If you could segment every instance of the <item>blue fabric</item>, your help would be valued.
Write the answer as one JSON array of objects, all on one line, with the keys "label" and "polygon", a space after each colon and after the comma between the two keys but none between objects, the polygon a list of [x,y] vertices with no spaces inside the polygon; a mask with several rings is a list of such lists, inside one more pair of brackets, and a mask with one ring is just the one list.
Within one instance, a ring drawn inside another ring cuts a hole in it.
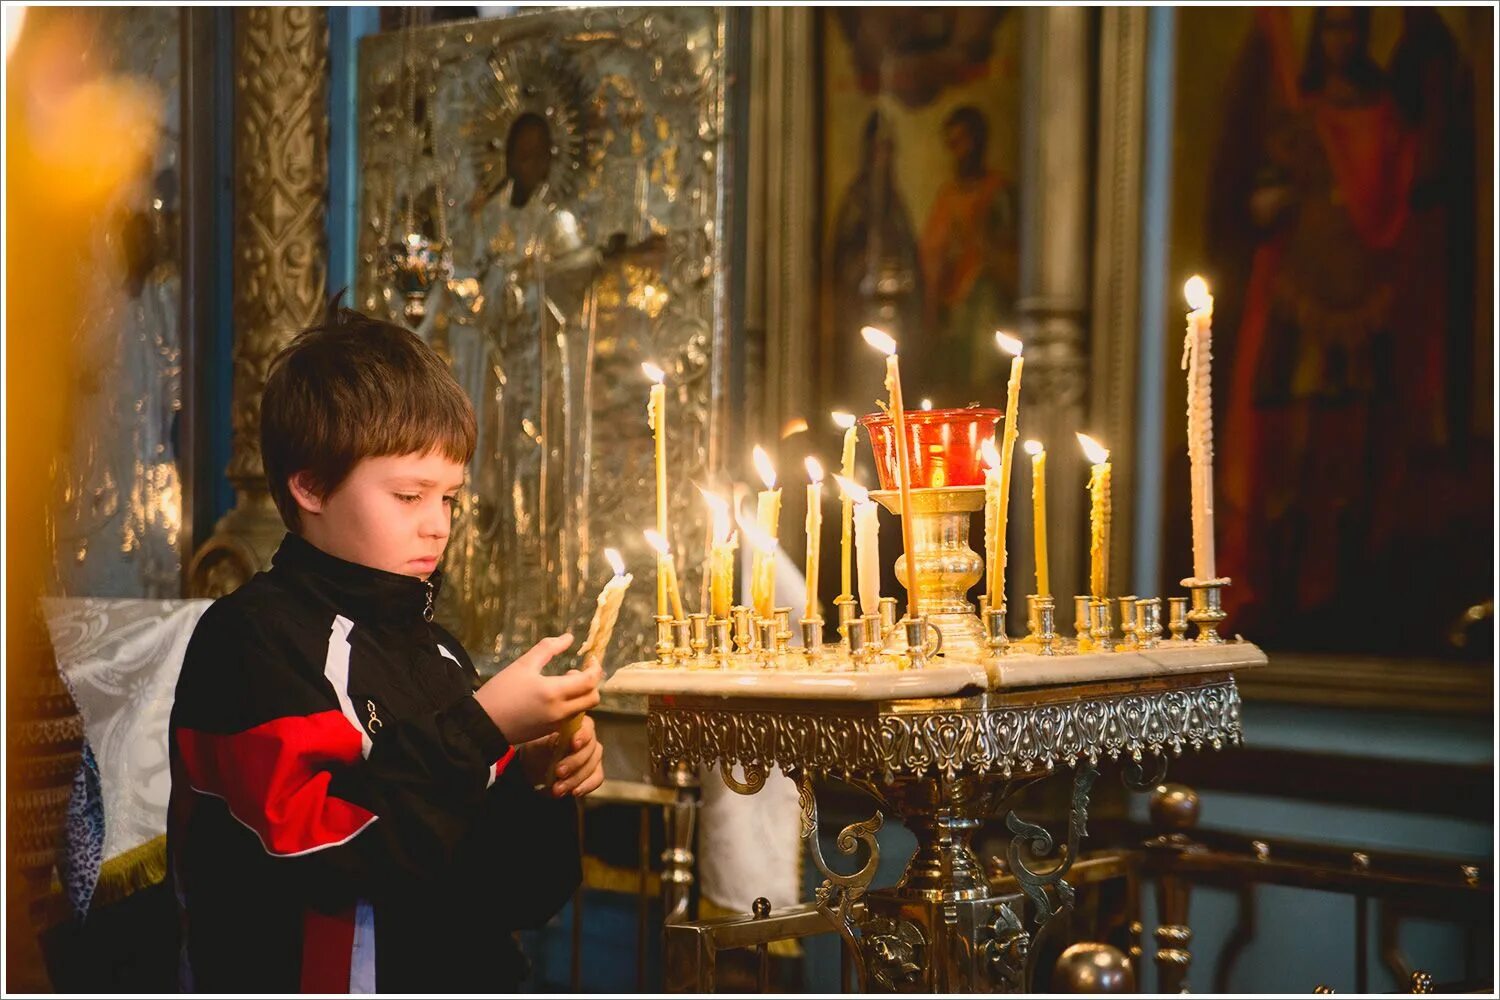
[{"label": "blue fabric", "polygon": [[81,919],[87,914],[99,879],[103,857],[105,816],[98,765],[91,747],[85,737],[81,761],[74,778],[67,811],[64,848],[59,860],[59,872],[62,884],[77,917]]}]

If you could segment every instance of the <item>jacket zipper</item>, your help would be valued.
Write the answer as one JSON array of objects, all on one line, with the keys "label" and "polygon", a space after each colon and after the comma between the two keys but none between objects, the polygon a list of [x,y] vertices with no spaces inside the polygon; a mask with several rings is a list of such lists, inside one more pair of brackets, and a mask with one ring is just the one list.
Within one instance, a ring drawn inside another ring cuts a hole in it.
[{"label": "jacket zipper", "polygon": [[430,623],[433,619],[434,611],[434,590],[433,585],[430,580],[424,580],[425,594],[426,601],[423,613],[424,620]]}]

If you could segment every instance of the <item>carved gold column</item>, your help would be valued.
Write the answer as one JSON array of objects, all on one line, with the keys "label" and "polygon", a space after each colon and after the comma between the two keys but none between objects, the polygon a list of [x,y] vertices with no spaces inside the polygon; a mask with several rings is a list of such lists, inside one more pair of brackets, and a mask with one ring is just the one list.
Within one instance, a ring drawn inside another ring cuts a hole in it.
[{"label": "carved gold column", "polygon": [[235,12],[235,209],[233,442],[228,475],[237,492],[237,505],[217,524],[214,535],[198,552],[190,569],[190,587],[197,596],[219,596],[234,589],[268,563],[285,530],[266,487],[258,441],[261,398],[270,362],[297,332],[322,317],[326,287],[327,101],[328,36],[325,12],[315,7],[244,7]]}]

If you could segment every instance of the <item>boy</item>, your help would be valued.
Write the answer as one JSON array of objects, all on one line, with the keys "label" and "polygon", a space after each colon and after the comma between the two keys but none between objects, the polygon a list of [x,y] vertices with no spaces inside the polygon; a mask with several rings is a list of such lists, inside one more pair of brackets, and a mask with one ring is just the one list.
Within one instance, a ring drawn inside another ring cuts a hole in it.
[{"label": "boy", "polygon": [[602,782],[602,751],[587,717],[545,788],[559,724],[597,704],[601,665],[554,677],[539,672],[573,637],[546,638],[475,691],[476,671],[461,645],[432,619],[454,498],[475,445],[475,420],[468,400],[437,354],[406,329],[334,308],[326,325],[303,332],[273,362],[262,402],[261,447],[270,491],[288,531],[269,569],[206,610],[187,648],[170,723],[172,778],[168,850],[182,912],[184,988],[205,992],[491,992],[515,988],[527,973],[512,930],[539,925],[561,907],[581,880],[574,797],[593,791]]}]

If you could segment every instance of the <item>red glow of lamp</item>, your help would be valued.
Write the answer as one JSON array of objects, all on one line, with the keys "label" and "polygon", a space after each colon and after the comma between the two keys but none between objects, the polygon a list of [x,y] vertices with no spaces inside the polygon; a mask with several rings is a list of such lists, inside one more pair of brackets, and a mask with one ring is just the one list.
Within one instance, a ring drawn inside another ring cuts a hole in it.
[{"label": "red glow of lamp", "polygon": [[[911,489],[984,485],[984,468],[980,448],[983,439],[993,439],[996,425],[1003,414],[999,409],[975,407],[903,411],[910,455]],[[891,417],[883,411],[864,415],[858,421],[867,431],[872,445],[879,482],[883,490],[897,490],[897,455]]]}]

